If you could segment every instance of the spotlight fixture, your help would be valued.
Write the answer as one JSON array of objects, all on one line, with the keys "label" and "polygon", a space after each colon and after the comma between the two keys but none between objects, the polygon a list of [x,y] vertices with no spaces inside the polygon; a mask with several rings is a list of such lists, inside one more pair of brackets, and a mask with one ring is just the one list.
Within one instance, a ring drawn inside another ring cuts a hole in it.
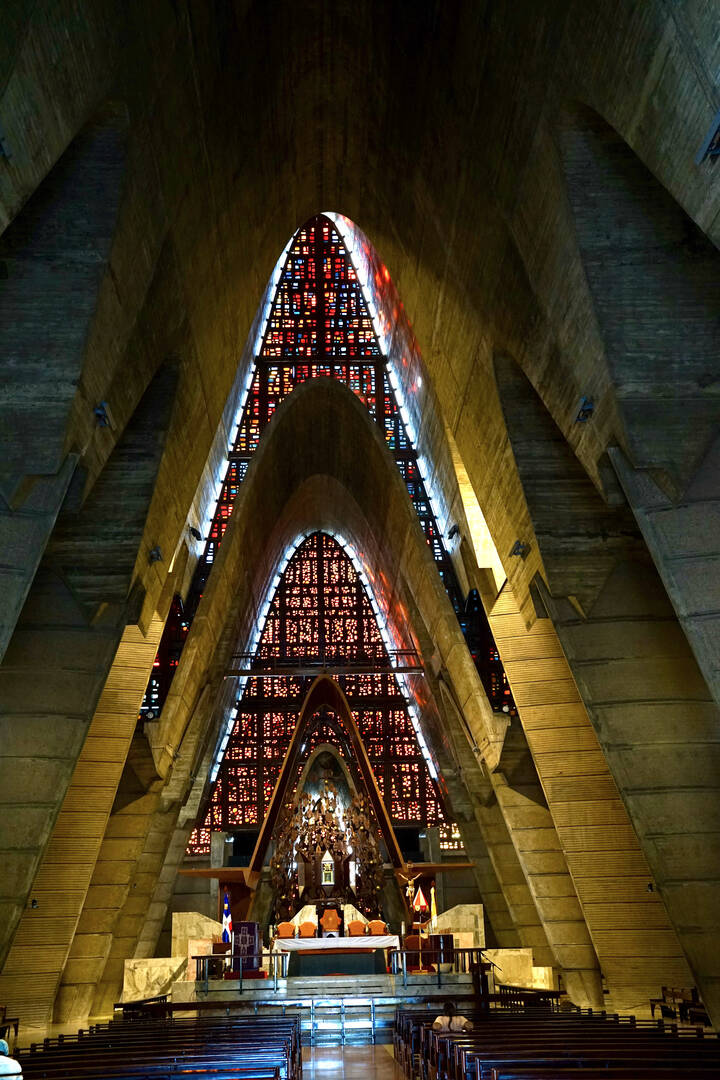
[{"label": "spotlight fixture", "polygon": [[519,557],[524,560],[527,556],[530,550],[530,545],[518,539],[515,542],[509,554],[512,557]]},{"label": "spotlight fixture", "polygon": [[153,563],[157,562],[162,561],[163,557],[160,547],[157,545],[150,550],[149,555],[149,563]]},{"label": "spotlight fixture", "polygon": [[0,156],[4,157],[7,161],[11,160],[12,155],[8,141],[4,131],[0,128]]},{"label": "spotlight fixture", "polygon": [[580,401],[577,414],[574,422],[583,423],[587,422],[592,417],[594,410],[594,402],[590,399],[584,396],[583,396]]},{"label": "spotlight fixture", "polygon": [[695,158],[695,164],[699,165],[708,158],[713,159],[720,156],[720,111],[718,111],[714,117],[710,127],[702,144]]},{"label": "spotlight fixture", "polygon": [[458,524],[453,524],[448,533],[446,537],[450,540],[454,539],[454,537],[458,535],[460,531]]},{"label": "spotlight fixture", "polygon": [[30,901],[30,905],[29,905],[31,909],[38,909],[39,907],[39,902],[36,898],[32,898]]},{"label": "spotlight fixture", "polygon": [[647,891],[650,893],[654,892],[654,885],[651,881],[647,886]]},{"label": "spotlight fixture", "polygon": [[200,542],[204,539],[201,533],[195,526],[189,525],[188,529],[193,538],[197,541]]},{"label": "spotlight fixture", "polygon": [[103,401],[94,406],[93,411],[96,421],[97,427],[110,427],[110,419],[108,413],[108,409],[107,402]]}]

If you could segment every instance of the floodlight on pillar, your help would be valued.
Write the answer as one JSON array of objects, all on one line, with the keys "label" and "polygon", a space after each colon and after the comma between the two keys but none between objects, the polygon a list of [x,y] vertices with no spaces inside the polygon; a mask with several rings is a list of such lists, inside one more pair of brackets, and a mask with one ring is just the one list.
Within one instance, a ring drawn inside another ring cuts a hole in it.
[{"label": "floodlight on pillar", "polygon": [[111,427],[113,426],[108,403],[103,400],[94,406],[93,413],[98,427]]},{"label": "floodlight on pillar", "polygon": [[515,542],[509,554],[512,557],[518,557],[525,560],[530,550],[530,545],[518,539]]},{"label": "floodlight on pillar", "polygon": [[594,411],[594,402],[584,395],[580,400],[575,420],[576,423],[584,423],[590,420]]}]

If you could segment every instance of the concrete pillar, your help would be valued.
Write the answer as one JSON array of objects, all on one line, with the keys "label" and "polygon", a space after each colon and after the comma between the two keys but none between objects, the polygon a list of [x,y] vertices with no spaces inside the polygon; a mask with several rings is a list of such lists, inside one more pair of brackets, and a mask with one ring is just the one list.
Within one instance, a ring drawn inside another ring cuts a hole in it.
[{"label": "concrete pillar", "polygon": [[[426,845],[427,857],[430,862],[440,862],[442,855],[440,844],[439,830],[436,828],[426,828]],[[435,876],[436,905],[438,913],[445,911],[444,894],[444,875],[441,873]]]},{"label": "concrete pillar", "polygon": [[[40,907],[24,911],[0,978],[0,995],[26,1026],[43,1027],[52,1021],[55,996],[63,971],[68,984],[91,983],[99,974],[95,935],[118,900],[117,870],[104,877],[93,892],[94,933],[81,935],[74,953],[70,949],[106,829],[137,720],[138,713],[162,629],[162,621],[155,618],[148,639],[135,627],[126,627],[85,740],[33,884],[33,893]],[[136,855],[124,837],[111,836],[107,838],[106,850],[112,846],[115,863],[130,862]],[[33,947],[43,976],[27,971],[28,950]]]},{"label": "concrete pillar", "polygon": [[138,958],[149,958],[155,955],[171,901],[178,870],[184,859],[188,841],[193,826],[192,822],[179,822],[179,816],[176,811],[174,824],[163,860],[152,891],[145,918],[139,932],[134,956]]},{"label": "concrete pillar", "polygon": [[[514,777],[511,785],[506,775],[498,771],[491,776],[494,790],[539,918],[547,939],[554,966],[561,970],[567,991],[574,1004],[583,1007],[602,1008],[604,1003],[601,975],[597,959],[552,817],[541,794],[539,782],[519,781]],[[535,963],[544,963],[539,957]]]},{"label": "concrete pillar", "polygon": [[[227,833],[214,830],[211,833],[211,846],[210,865],[214,867],[226,865],[229,845],[226,842]],[[219,879],[211,879],[210,884],[211,896],[215,898],[217,905],[218,917],[221,917],[221,910],[222,898],[219,894]]]},{"label": "concrete pillar", "polygon": [[[649,884],[660,892],[711,1018],[720,1019],[720,931],[717,914],[720,898],[720,709],[715,705],[653,565],[629,562],[619,565],[606,584],[588,617],[584,618],[567,600],[555,600],[546,592],[544,598],[603,751],[640,842],[652,874]],[[659,930],[653,954],[659,978],[678,972],[674,935]]]},{"label": "concrete pillar", "polygon": [[[47,918],[67,918],[51,908],[26,908],[34,880],[36,890],[44,890],[60,879],[54,874],[36,881],[39,864],[55,825],[125,623],[124,613],[107,609],[103,617],[89,625],[84,610],[59,576],[41,568],[34,582],[0,670],[0,743],[4,749],[0,763],[0,860],[4,871],[0,879],[0,960],[4,960],[24,908],[29,933],[18,941],[18,948],[47,942],[39,926]],[[31,997],[38,980],[26,970],[19,953],[0,978],[3,1001],[26,1000],[23,985]],[[60,833],[49,857],[62,860],[74,846],[80,859],[85,841],[71,831]],[[67,805],[67,815],[91,811],[101,817],[109,812],[112,796],[91,806],[81,798],[77,806],[72,798]],[[12,975],[14,989],[11,996],[5,977]],[[85,785],[91,784],[90,775],[84,775]],[[31,920],[38,929],[29,930]]]},{"label": "concrete pillar", "polygon": [[114,1003],[120,999],[124,978],[124,963],[135,956],[142,930],[150,909],[155,888],[173,832],[177,816],[177,806],[165,804],[159,792],[149,795],[128,807],[127,819],[132,818],[132,832],[137,838],[139,853],[126,887],[124,900],[118,908],[109,937],[109,946],[102,974],[95,986],[90,1015],[96,1017],[111,1016]]},{"label": "concrete pillar", "polygon": [[661,985],[672,977],[680,985],[692,979],[679,943],[658,963],[658,944],[673,940],[673,929],[658,892],[647,892],[650,872],[550,620],[540,618],[528,630],[511,588],[507,583],[488,613],[494,637],[509,680],[529,746],[567,864],[608,989],[607,1006],[620,1011],[635,1010],[638,1002],[659,995]]},{"label": "concrete pillar", "polygon": [[[487,944],[496,947],[531,947],[537,951],[536,963],[552,967],[554,961],[518,860],[484,765],[470,740],[466,723],[448,682],[442,676],[432,688],[442,717],[442,737],[437,739],[438,761],[449,792],[467,856],[472,862],[484,909]],[[441,753],[447,748],[449,755]]]},{"label": "concrete pillar", "polygon": [[609,455],[666,590],[707,684],[718,704],[720,698],[720,541],[720,436],[714,442],[681,497],[672,501],[657,485],[648,471],[634,469],[618,447],[610,448]]},{"label": "concrete pillar", "polygon": [[[64,1024],[71,1022],[84,1023],[90,1015],[95,1015],[94,1002],[96,991],[111,956],[120,915],[126,906],[142,853],[144,838],[142,834],[143,815],[156,800],[153,795],[146,795],[114,811],[108,822],[68,956],[54,1003],[54,1022]],[[112,1013],[112,1004],[106,1015]]]},{"label": "concrete pillar", "polygon": [[[502,910],[490,913],[490,922],[502,921],[506,910],[512,921],[513,942],[504,937],[500,945],[532,947],[535,965],[563,970],[566,986],[577,1005],[602,1007],[602,987],[596,959],[568,870],[524,737],[516,725],[507,730],[495,773],[482,767],[470,744],[467,727],[447,683],[442,678],[438,683],[437,700],[442,704],[445,736],[451,743],[459,772],[472,798],[474,813],[481,830],[474,830],[460,819],[459,824],[468,855],[475,859],[478,831],[486,846],[487,860],[501,889]],[[480,888],[484,903],[493,902],[493,891]],[[512,788],[502,770],[508,770],[514,779]],[[443,774],[450,779],[451,771],[446,767]],[[482,691],[485,709],[490,709]]]}]

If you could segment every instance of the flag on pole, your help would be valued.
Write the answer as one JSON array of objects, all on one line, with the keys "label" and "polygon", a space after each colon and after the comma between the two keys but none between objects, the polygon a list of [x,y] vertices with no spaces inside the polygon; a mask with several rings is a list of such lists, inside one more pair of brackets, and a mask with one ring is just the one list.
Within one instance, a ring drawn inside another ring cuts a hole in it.
[{"label": "flag on pole", "polygon": [[228,894],[224,893],[222,924],[222,941],[226,943],[230,943],[232,939],[232,918],[231,914]]},{"label": "flag on pole", "polygon": [[418,888],[413,901],[413,909],[417,912],[428,912],[428,905],[423,893],[422,888]]},{"label": "flag on pole", "polygon": [[434,930],[436,928],[437,920],[437,911],[436,902],[435,885],[431,884],[431,900],[430,905],[431,925]]}]

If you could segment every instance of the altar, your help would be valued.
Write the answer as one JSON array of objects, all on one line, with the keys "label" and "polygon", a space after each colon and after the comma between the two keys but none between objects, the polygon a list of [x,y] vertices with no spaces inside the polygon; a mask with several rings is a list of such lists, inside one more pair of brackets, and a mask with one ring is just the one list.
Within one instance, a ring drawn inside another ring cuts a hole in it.
[{"label": "altar", "polygon": [[354,937],[294,938],[276,938],[273,943],[272,951],[289,953],[288,972],[289,977],[297,976],[384,974],[387,969],[386,950],[401,948],[398,935],[365,935]]}]

